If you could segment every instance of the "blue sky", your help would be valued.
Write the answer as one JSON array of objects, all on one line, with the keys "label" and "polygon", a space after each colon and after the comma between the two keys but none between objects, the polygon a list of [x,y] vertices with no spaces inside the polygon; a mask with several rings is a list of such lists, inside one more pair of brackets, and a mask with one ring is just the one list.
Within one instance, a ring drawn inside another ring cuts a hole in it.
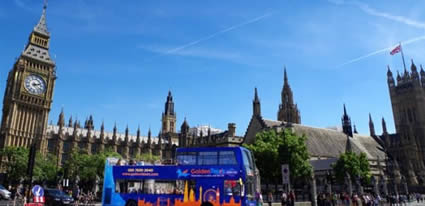
[{"label": "blue sky", "polygon": [[[121,133],[128,123],[131,133],[135,133],[139,123],[144,135],[150,126],[154,134],[159,133],[161,116],[168,90],[173,92],[179,128],[185,116],[191,126],[204,125],[226,129],[229,122],[237,123],[237,134],[244,135],[252,113],[252,103],[254,87],[258,88],[264,118],[276,119],[283,81],[283,67],[286,66],[295,100],[301,112],[303,124],[318,127],[341,126],[342,104],[347,104],[348,112],[360,133],[369,134],[368,113],[372,113],[377,132],[381,132],[380,118],[385,117],[390,132],[395,131],[386,80],[386,66],[390,65],[394,72],[402,69],[401,55],[389,56],[389,50],[355,61],[359,57],[391,47],[400,41],[408,43],[402,46],[409,66],[412,57],[417,65],[424,63],[425,43],[425,15],[422,10],[425,1],[354,1],[332,0],[302,1],[275,0],[265,1],[204,1],[74,0],[51,0],[48,7],[47,22],[51,35],[51,53],[56,59],[58,76],[50,118],[55,123],[63,106],[67,120],[71,114],[83,122],[88,115],[92,114],[98,129],[103,119],[107,130],[111,131],[115,121]],[[2,0],[0,7],[0,46],[0,91],[4,92],[7,74],[22,50],[32,29],[39,19],[43,0]]]}]

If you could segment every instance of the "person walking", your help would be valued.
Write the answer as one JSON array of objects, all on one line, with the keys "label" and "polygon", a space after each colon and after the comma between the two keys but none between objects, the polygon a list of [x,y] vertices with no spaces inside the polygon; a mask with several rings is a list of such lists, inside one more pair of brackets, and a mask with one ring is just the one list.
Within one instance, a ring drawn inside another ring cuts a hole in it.
[{"label": "person walking", "polygon": [[282,192],[281,197],[281,206],[286,206],[287,202],[287,194],[284,192]]},{"label": "person walking", "polygon": [[273,199],[273,195],[272,192],[269,192],[268,194],[268,198],[267,196],[269,206],[272,206]]},{"label": "person walking", "polygon": [[295,193],[292,189],[290,193],[289,194],[289,198],[288,196],[289,202],[289,206],[294,206],[295,204]]}]

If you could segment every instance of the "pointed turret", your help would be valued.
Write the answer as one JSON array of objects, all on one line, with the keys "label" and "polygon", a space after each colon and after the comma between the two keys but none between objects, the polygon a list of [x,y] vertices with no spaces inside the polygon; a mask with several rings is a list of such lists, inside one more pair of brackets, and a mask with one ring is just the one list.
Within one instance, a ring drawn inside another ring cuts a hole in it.
[{"label": "pointed turret", "polygon": [[187,122],[186,118],[184,118],[184,121],[182,125],[181,126],[181,133],[184,134],[188,134],[189,130],[189,124]]},{"label": "pointed turret", "polygon": [[138,125],[138,128],[136,134],[137,138],[136,139],[137,144],[140,144],[141,142],[140,129],[140,125]]},{"label": "pointed turret", "polygon": [[68,124],[68,127],[72,127],[73,125],[73,121],[72,116],[70,116]]},{"label": "pointed turret", "polygon": [[190,128],[188,123],[187,122],[186,118],[185,116],[183,124],[181,126],[179,138],[179,146],[182,147],[186,147],[188,143],[189,135],[189,128]]},{"label": "pointed turret", "polygon": [[147,142],[148,146],[150,146],[152,142],[151,137],[151,130],[149,127],[148,134],[148,138]]},{"label": "pointed turret", "polygon": [[129,143],[127,142],[129,142],[129,132],[128,123],[125,130],[125,142]]},{"label": "pointed turret", "polygon": [[385,120],[382,116],[382,128],[383,134],[388,134]]},{"label": "pointed turret", "polygon": [[113,131],[113,137],[112,137],[114,142],[118,141],[117,140],[117,126],[115,121]]},{"label": "pointed turret", "polygon": [[358,134],[356,127],[355,123],[354,125],[353,123],[353,132],[354,134]]},{"label": "pointed turret", "polygon": [[395,84],[392,72],[391,71],[389,65],[387,65],[388,70],[387,73],[387,81],[389,88],[393,88],[395,85]]},{"label": "pointed turret", "polygon": [[104,140],[105,136],[104,127],[104,121],[103,120],[101,126],[100,130],[101,128],[100,133],[100,138],[101,142],[104,142],[105,138]]},{"label": "pointed turret", "polygon": [[397,85],[401,83],[401,79],[402,80],[400,75],[398,70],[397,72]]},{"label": "pointed turret", "polygon": [[286,71],[286,66],[284,69],[284,83],[281,94],[281,103],[279,106],[278,114],[278,118],[276,118],[280,121],[294,123],[300,124],[301,122],[300,113],[298,109],[294,103],[293,97],[293,93],[289,84],[289,83]]},{"label": "pointed turret", "polygon": [[54,66],[54,62],[51,60],[49,52],[49,48],[50,34],[47,29],[46,19],[47,1],[45,1],[40,19],[36,26],[34,28],[29,38],[29,41],[21,55],[33,59],[35,59],[44,63],[46,63],[52,66]]},{"label": "pointed turret", "polygon": [[65,122],[64,111],[62,107],[61,112],[62,113],[60,113],[57,125],[61,127],[64,127],[65,126]]},{"label": "pointed turret", "polygon": [[176,121],[176,114],[174,110],[174,106],[173,97],[171,93],[171,91],[168,92],[167,100],[166,100],[164,113],[162,115],[162,125],[161,132],[165,134],[166,133],[176,133],[176,127],[175,129]]},{"label": "pointed turret", "polygon": [[94,130],[94,124],[93,117],[91,114],[88,119],[88,123],[86,124],[88,124],[88,128],[92,130]]},{"label": "pointed turret", "polygon": [[415,63],[413,62],[413,58],[412,61],[412,66],[411,64],[410,68],[412,71],[412,80],[414,85],[420,85],[421,82],[420,81],[418,70],[416,67]]},{"label": "pointed turret", "polygon": [[369,115],[369,122],[370,136],[376,136],[374,125],[370,112]]},{"label": "pointed turret", "polygon": [[76,119],[73,126],[73,137],[76,138],[77,136],[77,130],[79,127],[78,128],[78,123]]},{"label": "pointed turret", "polygon": [[261,116],[261,108],[260,101],[258,97],[257,88],[255,88],[255,91],[253,103],[253,116]]},{"label": "pointed turret", "polygon": [[343,106],[344,113],[342,119],[341,117],[342,123],[343,132],[350,137],[353,137],[352,127],[351,122],[351,120],[347,113],[345,103]]},{"label": "pointed turret", "polygon": [[48,32],[46,20],[47,1],[48,0],[44,0],[43,11],[42,9],[42,14],[38,23],[34,28],[34,32],[36,32],[47,37],[50,36],[50,33]]}]

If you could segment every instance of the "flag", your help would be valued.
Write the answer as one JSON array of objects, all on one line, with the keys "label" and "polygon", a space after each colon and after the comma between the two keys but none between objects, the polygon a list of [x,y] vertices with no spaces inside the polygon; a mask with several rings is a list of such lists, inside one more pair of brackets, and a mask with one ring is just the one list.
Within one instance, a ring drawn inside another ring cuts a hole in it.
[{"label": "flag", "polygon": [[393,55],[401,51],[401,45],[399,44],[398,46],[391,50],[390,54]]}]

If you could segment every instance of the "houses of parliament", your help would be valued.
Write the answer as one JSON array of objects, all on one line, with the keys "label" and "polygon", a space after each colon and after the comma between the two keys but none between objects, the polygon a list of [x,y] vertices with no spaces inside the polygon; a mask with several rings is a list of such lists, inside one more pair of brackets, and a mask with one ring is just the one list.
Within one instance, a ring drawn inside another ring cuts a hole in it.
[{"label": "houses of parliament", "polygon": [[[389,173],[400,170],[400,175],[394,174],[405,178],[410,185],[425,184],[425,72],[421,65],[419,70],[412,60],[410,72],[405,69],[404,73],[397,75],[395,80],[389,67],[387,74],[387,80],[394,118],[396,133],[390,134],[386,128],[386,121],[382,119],[383,134],[376,134],[372,116],[369,115],[370,135],[358,135],[355,126],[351,126],[351,120],[345,107],[342,119],[342,125],[343,131],[311,127],[301,124],[301,116],[298,107],[294,102],[294,96],[285,70],[283,79],[284,83],[281,95],[281,103],[278,108],[276,121],[262,117],[260,99],[256,88],[254,95],[252,117],[243,138],[236,136],[236,127],[235,123],[229,123],[226,131],[214,134],[209,130],[204,133],[193,132],[185,118],[178,133],[173,97],[171,91],[167,95],[162,116],[161,132],[156,136],[152,136],[150,129],[147,136],[142,136],[139,128],[135,135],[131,135],[128,126],[123,133],[119,133],[115,124],[112,132],[106,132],[103,122],[99,130],[94,128],[94,120],[92,116],[88,117],[83,124],[69,117],[65,117],[64,111],[60,112],[57,124],[48,124],[49,113],[52,105],[53,94],[57,78],[56,65],[49,55],[50,35],[46,23],[46,5],[44,5],[40,19],[31,32],[25,48],[16,61],[8,74],[4,96],[0,134],[0,149],[9,146],[28,147],[34,143],[40,152],[56,154],[58,161],[58,165],[62,165],[68,158],[72,151],[81,150],[91,155],[108,149],[119,153],[125,158],[135,157],[139,154],[148,153],[158,155],[165,159],[172,158],[176,147],[216,145],[229,146],[255,142],[256,133],[268,129],[290,128],[296,133],[307,136],[307,146],[312,159],[336,158],[347,149],[366,153],[377,175],[384,172]],[[380,169],[380,160],[391,159],[391,163],[387,164],[387,169]]]},{"label": "houses of parliament", "polygon": [[180,128],[180,133],[176,133],[176,115],[172,93],[168,93],[162,115],[162,127],[158,136],[152,136],[150,129],[147,136],[142,136],[139,128],[135,135],[131,135],[127,126],[124,133],[119,133],[115,124],[112,133],[105,132],[103,122],[99,130],[94,129],[94,121],[92,116],[88,117],[83,124],[71,117],[66,121],[63,110],[59,115],[57,125],[49,125],[48,120],[53,98],[53,93],[57,77],[56,66],[49,53],[50,35],[46,23],[46,13],[47,5],[45,4],[39,21],[30,34],[25,49],[17,59],[9,73],[3,101],[3,112],[0,133],[0,149],[8,146],[25,147],[30,147],[34,142],[38,150],[43,153],[49,152],[56,155],[58,159],[58,165],[63,165],[72,151],[77,150],[92,154],[100,152],[106,149],[117,152],[125,158],[135,157],[140,154],[147,153],[158,155],[164,159],[172,159],[175,148],[179,145],[183,146],[198,145],[218,144],[231,142],[240,143],[242,139],[236,137],[235,131],[236,127],[234,123],[229,123],[229,130],[221,133],[213,134],[209,130],[205,135],[191,132],[186,118]]}]

